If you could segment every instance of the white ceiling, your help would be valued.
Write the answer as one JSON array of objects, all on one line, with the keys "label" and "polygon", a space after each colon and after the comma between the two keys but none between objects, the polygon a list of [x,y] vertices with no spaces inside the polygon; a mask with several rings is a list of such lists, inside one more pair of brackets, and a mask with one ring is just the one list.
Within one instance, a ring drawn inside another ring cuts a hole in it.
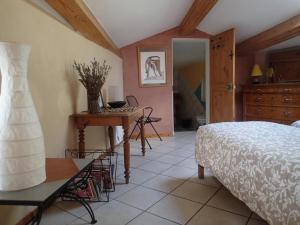
[{"label": "white ceiling", "polygon": [[84,0],[84,1],[91,11],[101,24],[117,46],[122,47],[132,43],[174,27],[178,26],[192,4],[193,0]]},{"label": "white ceiling", "polygon": [[[118,47],[122,47],[179,25],[185,15],[192,4],[194,0],[83,0]],[[290,18],[300,13],[300,0],[219,0],[215,6],[209,13],[198,27],[198,29],[211,34],[216,34],[230,28],[235,27],[237,43]],[[61,17],[43,0],[28,0],[51,14],[60,21],[70,27],[70,25]],[[298,43],[300,38],[297,38],[290,41],[277,45],[281,47],[274,46],[274,48],[281,48],[293,46]]]},{"label": "white ceiling", "polygon": [[211,34],[216,34],[231,28],[236,28],[236,39],[237,43],[280,23],[300,13],[300,0],[220,0],[205,18],[203,22],[198,27],[198,29]]},{"label": "white ceiling", "polygon": [[198,62],[203,62],[205,59],[205,43],[196,39],[175,39],[173,43],[173,67],[177,69],[190,64]]},{"label": "white ceiling", "polygon": [[[192,4],[193,0],[101,0],[84,0],[89,8],[106,30],[118,47],[122,47],[171,28],[179,25],[184,16]],[[237,43],[290,18],[300,13],[300,0],[219,0],[215,6],[209,13],[198,27],[198,29],[211,34],[216,34],[232,27],[236,27],[236,35]]]}]

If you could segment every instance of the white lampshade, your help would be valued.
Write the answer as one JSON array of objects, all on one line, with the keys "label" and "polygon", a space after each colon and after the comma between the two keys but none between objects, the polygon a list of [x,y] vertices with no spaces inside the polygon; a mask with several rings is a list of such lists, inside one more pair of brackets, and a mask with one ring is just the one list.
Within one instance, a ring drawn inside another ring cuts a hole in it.
[{"label": "white lampshade", "polygon": [[123,100],[123,89],[115,85],[112,85],[108,86],[108,97],[109,101],[118,101]]},{"label": "white lampshade", "polygon": [[0,68],[2,79],[1,85],[0,106],[0,191],[13,191],[28,188],[39,184],[46,180],[45,167],[45,154],[44,141],[42,131],[36,111],[34,107],[27,80],[27,63],[31,47],[27,45],[12,43],[0,42]]}]

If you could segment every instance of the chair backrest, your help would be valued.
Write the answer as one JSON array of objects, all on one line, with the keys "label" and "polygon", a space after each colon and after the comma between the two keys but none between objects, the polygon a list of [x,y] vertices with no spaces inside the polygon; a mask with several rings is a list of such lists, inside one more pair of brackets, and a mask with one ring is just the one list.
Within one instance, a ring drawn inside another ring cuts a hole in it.
[{"label": "chair backrest", "polygon": [[139,104],[135,96],[131,95],[130,96],[126,96],[126,99],[129,106],[131,106],[135,107],[139,106]]}]

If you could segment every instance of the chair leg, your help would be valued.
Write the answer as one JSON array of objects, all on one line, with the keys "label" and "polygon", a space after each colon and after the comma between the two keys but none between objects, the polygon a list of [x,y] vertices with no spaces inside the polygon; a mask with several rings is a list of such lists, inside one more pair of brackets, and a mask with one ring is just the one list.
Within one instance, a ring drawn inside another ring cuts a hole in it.
[{"label": "chair leg", "polygon": [[136,141],[137,141],[141,133],[141,131],[139,131],[138,136],[137,134]]},{"label": "chair leg", "polygon": [[[136,126],[138,126],[140,131],[139,132],[138,137],[137,135],[136,140],[140,137],[141,133],[141,128],[139,124]],[[146,141],[150,149],[152,150],[152,148],[147,138],[145,136],[145,141]]]},{"label": "chair leg", "polygon": [[151,122],[150,123],[150,124],[158,137],[159,137],[160,141],[162,141],[162,140],[161,136],[160,136],[155,128]]},{"label": "chair leg", "polygon": [[152,150],[152,148],[147,138],[145,138],[145,140],[147,143],[150,149]]},{"label": "chair leg", "polygon": [[138,125],[138,123],[137,121],[132,131],[129,136],[129,140],[133,134],[135,130]]},{"label": "chair leg", "polygon": [[141,133],[141,128],[139,124],[137,125],[139,129],[139,132],[136,138],[136,140],[140,137]]}]

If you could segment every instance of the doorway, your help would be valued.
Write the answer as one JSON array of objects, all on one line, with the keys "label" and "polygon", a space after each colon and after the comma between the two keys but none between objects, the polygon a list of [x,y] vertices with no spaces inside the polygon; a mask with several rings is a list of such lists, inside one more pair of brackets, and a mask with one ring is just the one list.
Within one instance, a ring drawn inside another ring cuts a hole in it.
[{"label": "doorway", "polygon": [[207,124],[209,121],[209,111],[210,107],[209,102],[209,40],[207,39],[179,38],[181,39],[173,39],[172,46],[173,44],[173,100],[174,130],[179,131],[196,130],[199,126]]}]

